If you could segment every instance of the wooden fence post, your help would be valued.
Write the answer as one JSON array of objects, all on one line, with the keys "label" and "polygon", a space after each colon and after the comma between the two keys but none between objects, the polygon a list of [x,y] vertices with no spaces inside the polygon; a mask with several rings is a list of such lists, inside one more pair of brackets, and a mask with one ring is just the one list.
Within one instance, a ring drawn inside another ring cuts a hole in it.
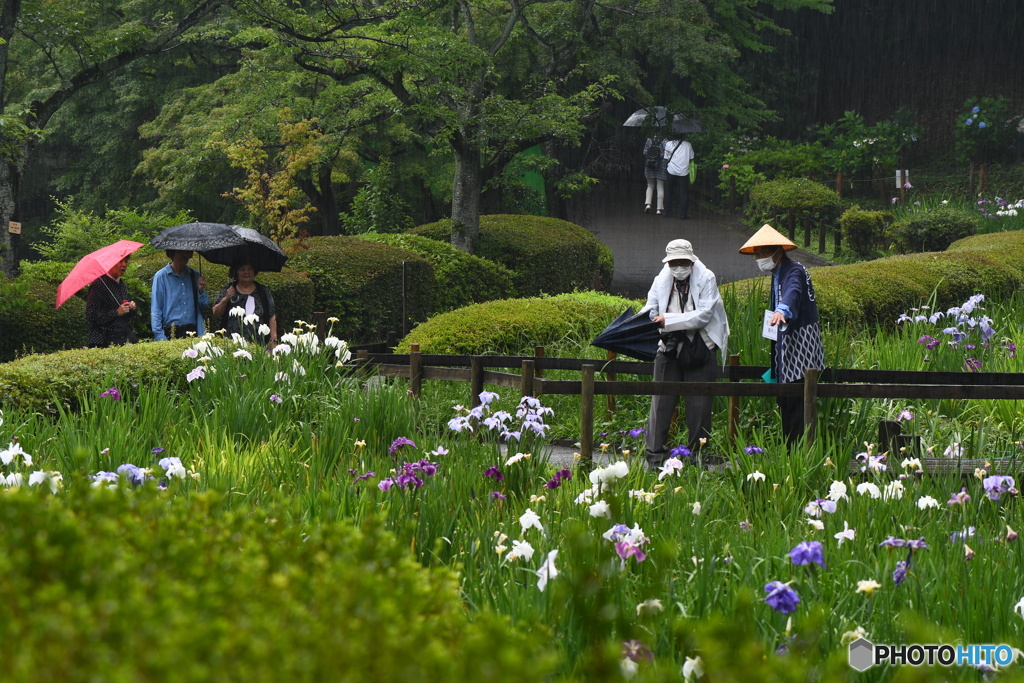
[{"label": "wooden fence post", "polygon": [[[608,394],[606,397],[606,418],[610,420],[616,409],[616,397],[612,394]],[[617,373],[613,372],[608,372],[604,374],[608,381],[617,381]],[[612,351],[607,351],[606,358],[609,361],[614,361],[617,357],[616,353]]]},{"label": "wooden fence post", "polygon": [[842,173],[837,171],[836,178],[836,191],[838,196],[842,199]]},{"label": "wooden fence post", "polygon": [[594,364],[583,364],[581,370],[581,387],[580,444],[581,464],[587,467],[592,466],[594,415],[593,417],[595,389],[594,385],[595,369]]},{"label": "wooden fence post", "polygon": [[819,370],[811,368],[805,370],[803,402],[803,409],[805,432],[807,438],[806,442],[808,446],[814,442],[816,435],[817,411],[817,385],[819,377]]},{"label": "wooden fence post", "polygon": [[828,227],[824,221],[820,221],[819,224],[819,238],[818,249],[820,253],[824,254],[826,247],[827,227]]},{"label": "wooden fence post", "polygon": [[[534,346],[534,352],[535,358],[543,358],[545,355],[545,350],[543,346]],[[543,369],[535,369],[535,376],[538,378],[544,378]]]},{"label": "wooden fence post", "polygon": [[[728,402],[728,439],[731,446],[735,445],[737,433],[737,426],[739,415],[739,396],[730,396]],[[729,357],[729,363],[730,367],[738,367],[739,363],[739,354],[731,354]],[[735,382],[740,381],[734,377],[729,380]]]},{"label": "wooden fence post", "polygon": [[423,374],[421,366],[422,358],[418,343],[410,344],[409,366],[410,380],[410,391],[413,396],[419,398],[421,391]]},{"label": "wooden fence post", "polygon": [[804,229],[804,247],[806,248],[810,247],[811,241],[812,227],[812,223],[810,215],[806,215],[803,217]]},{"label": "wooden fence post", "polygon": [[520,391],[521,397],[534,396],[535,361],[529,360],[523,360],[521,368],[521,378]]},{"label": "wooden fence post", "polygon": [[484,375],[484,357],[480,356],[473,356],[470,358],[471,366],[471,370],[470,391],[471,393],[469,405],[474,408],[481,403],[479,397],[484,389],[483,373]]}]

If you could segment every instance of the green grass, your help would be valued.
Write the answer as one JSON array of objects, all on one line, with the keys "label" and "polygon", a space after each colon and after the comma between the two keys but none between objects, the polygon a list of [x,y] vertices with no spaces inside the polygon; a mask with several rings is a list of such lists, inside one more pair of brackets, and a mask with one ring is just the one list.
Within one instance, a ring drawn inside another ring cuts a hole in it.
[{"label": "green grass", "polygon": [[[913,412],[902,424],[938,454],[956,442],[972,457],[1017,456],[1023,426],[1018,406],[1008,401],[824,401],[818,439],[811,447],[784,450],[770,400],[744,400],[737,447],[726,446],[724,412],[717,409],[713,438],[735,467],[719,473],[688,466],[662,479],[639,466],[637,444],[618,431],[645,426],[647,399],[619,400],[619,410],[600,425],[615,450],[629,449],[624,476],[595,491],[585,469],[554,486],[555,469],[544,462],[545,440],[528,433],[508,450],[532,455],[508,465],[498,445],[500,429],[488,429],[482,420],[507,410],[509,430],[521,427],[515,393],[509,390],[472,420],[473,431],[454,432],[447,423],[469,407],[466,384],[427,382],[419,400],[407,395],[407,383],[357,375],[337,361],[333,349],[295,341],[291,355],[239,357],[209,352],[205,375],[180,393],[143,386],[122,388],[122,400],[99,397],[105,386],[82,398],[80,410],[49,418],[9,410],[0,431],[4,444],[14,437],[35,460],[30,468],[17,458],[3,472],[61,471],[64,487],[56,496],[98,524],[103,514],[137,515],[138,525],[152,525],[165,504],[203,500],[207,491],[220,492],[206,517],[259,515],[282,496],[292,502],[277,522],[304,534],[347,519],[357,527],[380,526],[422,566],[457,572],[459,610],[473,622],[501,615],[520,633],[542,633],[552,659],[550,680],[618,680],[623,641],[640,640],[654,655],[639,664],[638,680],[676,680],[686,658],[701,656],[710,679],[749,679],[753,674],[785,680],[846,680],[844,635],[861,628],[874,643],[945,642],[1020,643],[1024,622],[1013,606],[1024,594],[1024,554],[1006,529],[1022,527],[1018,496],[989,500],[977,478],[923,474],[892,453],[886,472],[849,474],[849,462],[874,439],[877,421]],[[835,366],[904,369],[961,367],[967,349],[944,346],[928,351],[917,338],[943,329],[924,320],[895,329],[826,331],[827,360]],[[135,490],[157,503],[136,512],[82,508],[73,502],[91,474],[127,463],[150,468],[168,487]],[[761,296],[738,297],[728,288],[725,296],[734,334],[731,347],[746,365],[767,363],[767,350],[757,334]],[[998,340],[1021,341],[1024,301],[985,304]],[[616,524],[643,529],[645,560],[622,559],[604,535]],[[559,397],[553,415],[542,415],[551,435],[578,435],[578,399]],[[891,575],[909,551],[878,547],[887,536],[926,539],[930,549],[914,552],[906,582],[896,587]],[[788,582],[802,600],[792,617],[774,612],[763,600],[765,583]],[[787,553],[802,540],[822,543],[826,567],[793,565]],[[826,498],[837,480],[847,488],[834,513],[815,518],[805,511],[812,501]],[[1018,371],[1017,359],[995,344],[984,350],[985,370]],[[239,562],[238,538],[202,551],[212,566]],[[547,354],[603,358],[603,352],[571,339]],[[50,496],[33,486],[0,497],[0,518],[28,496]],[[973,669],[919,671],[923,679],[977,680]],[[902,497],[878,498],[856,492],[861,483],[903,488]],[[536,571],[555,550],[558,573],[541,592]],[[177,456],[189,473],[182,480],[165,476],[157,460]],[[950,542],[950,535],[974,526],[971,561],[966,561],[964,541]],[[509,561],[513,540],[531,543],[533,558]],[[422,481],[422,487],[380,486],[408,471]],[[61,542],[43,520],[40,554]],[[874,669],[869,680],[893,680],[909,672]],[[522,528],[520,519],[530,508],[544,529]],[[971,502],[950,507],[946,502],[965,485]],[[294,572],[311,571],[315,556],[302,553]],[[159,647],[159,640],[122,636],[136,647]],[[882,586],[872,593],[857,592],[858,581],[872,579]],[[609,517],[592,517],[590,503],[607,502]],[[29,581],[34,563],[17,564],[18,581]],[[849,526],[857,532],[840,546],[834,535]],[[637,606],[652,599],[663,608],[638,612]],[[918,507],[925,496],[938,500],[938,508]],[[77,631],[64,636],[67,643],[90,635]],[[390,448],[400,436],[416,444]],[[118,600],[103,592],[95,600]]]}]

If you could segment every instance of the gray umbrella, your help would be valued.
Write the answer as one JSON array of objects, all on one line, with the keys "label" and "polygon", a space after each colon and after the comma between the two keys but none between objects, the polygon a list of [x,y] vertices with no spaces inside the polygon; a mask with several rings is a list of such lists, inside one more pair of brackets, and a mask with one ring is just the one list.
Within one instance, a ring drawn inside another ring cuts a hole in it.
[{"label": "gray umbrella", "polygon": [[[654,126],[663,127],[668,119],[668,110],[662,106],[655,106],[637,110],[622,124],[627,127]],[[704,132],[703,124],[698,118],[685,116],[679,113],[673,113],[671,117],[670,131],[678,133],[697,133]]]},{"label": "gray umbrella", "polygon": [[259,272],[280,272],[288,258],[274,241],[253,229],[232,224],[229,229],[242,239],[242,243],[209,250],[202,251],[202,256],[211,262],[230,266],[239,263],[247,263]]},{"label": "gray umbrella", "polygon": [[242,244],[245,240],[225,224],[198,222],[169,227],[163,230],[151,240],[151,245],[158,249],[167,249],[198,252],[202,252]]}]

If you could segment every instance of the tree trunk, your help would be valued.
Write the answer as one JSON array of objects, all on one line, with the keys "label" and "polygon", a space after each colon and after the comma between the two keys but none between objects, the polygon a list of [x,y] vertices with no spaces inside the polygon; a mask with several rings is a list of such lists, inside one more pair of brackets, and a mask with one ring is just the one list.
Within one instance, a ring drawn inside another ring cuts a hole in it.
[{"label": "tree trunk", "polygon": [[455,162],[451,217],[452,223],[451,244],[464,252],[473,253],[479,232],[479,217],[482,182],[480,151],[476,145],[463,142],[452,144]]},{"label": "tree trunk", "polygon": [[12,247],[12,236],[8,229],[8,224],[15,215],[17,198],[24,167],[25,156],[19,154],[19,160],[12,161],[0,160],[0,251],[2,255],[0,262],[0,269],[7,278],[15,278],[19,273],[19,256]]}]

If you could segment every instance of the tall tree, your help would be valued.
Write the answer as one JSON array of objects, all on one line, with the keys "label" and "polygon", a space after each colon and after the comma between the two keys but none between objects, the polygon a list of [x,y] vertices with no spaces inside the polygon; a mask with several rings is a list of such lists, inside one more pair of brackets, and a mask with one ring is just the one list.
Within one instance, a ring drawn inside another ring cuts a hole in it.
[{"label": "tall tree", "polygon": [[239,7],[276,33],[281,44],[289,48],[297,65],[343,83],[368,78],[392,94],[401,110],[434,150],[449,150],[456,164],[452,192],[452,244],[471,252],[479,229],[480,197],[484,178],[501,168],[518,152],[541,141],[561,140],[572,144],[583,133],[585,122],[599,110],[601,102],[627,92],[640,101],[651,99],[641,86],[645,61],[664,64],[688,82],[692,93],[724,109],[747,114],[761,103],[744,95],[742,82],[731,69],[741,47],[763,47],[758,35],[773,28],[761,8],[830,8],[831,0],[409,0],[387,0],[372,5],[351,0],[312,0],[299,7],[287,0],[240,0]]},{"label": "tall tree", "polygon": [[[48,2],[44,0],[4,0],[0,14],[0,180],[0,226],[6,226],[14,213],[25,166],[51,119],[77,93],[88,86],[101,83],[137,60],[167,52],[177,46],[227,0],[180,0],[160,1],[95,0],[79,2]],[[16,275],[18,267],[8,230],[0,229],[1,268],[7,276]]]}]

